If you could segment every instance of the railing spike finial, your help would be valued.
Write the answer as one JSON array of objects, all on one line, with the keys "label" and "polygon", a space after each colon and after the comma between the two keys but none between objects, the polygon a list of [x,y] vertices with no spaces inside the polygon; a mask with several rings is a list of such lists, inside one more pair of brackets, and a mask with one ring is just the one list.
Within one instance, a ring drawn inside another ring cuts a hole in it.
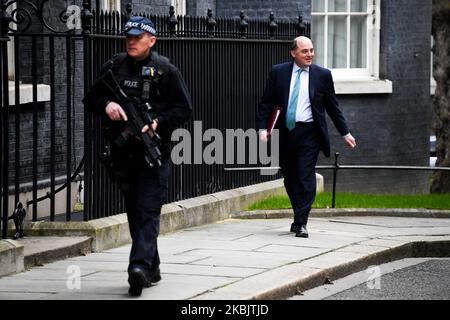
[{"label": "railing spike finial", "polygon": [[178,23],[177,17],[175,15],[175,11],[174,6],[171,5],[169,9],[169,17],[168,21],[170,37],[176,37],[176,27]]},{"label": "railing spike finial", "polygon": [[277,22],[276,24],[274,14],[272,11],[269,16],[269,30],[270,38],[273,39],[275,38],[275,33],[278,27]]},{"label": "railing spike finial", "polygon": [[132,14],[132,12],[133,8],[131,3],[128,3],[126,7],[126,17],[128,21],[131,18]]},{"label": "railing spike finial", "polygon": [[0,32],[0,37],[8,38],[8,34],[9,26],[10,22],[14,20],[13,19],[11,15],[6,11],[7,3],[7,1],[6,0],[2,0],[1,3],[1,7],[0,18],[1,22],[0,27],[1,25]]},{"label": "railing spike finial", "polygon": [[88,34],[92,32],[92,25],[91,23],[94,17],[91,11],[90,12],[91,7],[90,2],[89,0],[84,0],[83,3],[83,8],[81,14],[81,15],[83,34]]},{"label": "railing spike finial", "polygon": [[215,20],[212,16],[213,16],[212,10],[209,8],[208,7],[207,14],[208,17],[207,22],[207,27],[208,37],[213,38],[214,36],[214,29],[217,23]]},{"label": "railing spike finial", "polygon": [[247,17],[246,16],[244,11],[240,11],[240,20],[241,18],[240,25],[240,34],[242,39],[244,39],[246,38],[246,34],[248,27]]},{"label": "railing spike finial", "polygon": [[298,20],[297,24],[296,25],[297,36],[306,36],[307,34],[307,26],[303,21],[303,15],[302,11],[299,11]]}]

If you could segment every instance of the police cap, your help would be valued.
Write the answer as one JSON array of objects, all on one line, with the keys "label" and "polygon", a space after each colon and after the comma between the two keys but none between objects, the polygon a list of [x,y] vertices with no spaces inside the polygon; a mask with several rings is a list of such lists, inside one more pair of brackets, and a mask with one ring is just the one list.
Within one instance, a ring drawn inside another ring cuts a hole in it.
[{"label": "police cap", "polygon": [[147,32],[154,36],[156,36],[156,30],[152,21],[145,17],[139,16],[134,16],[129,19],[125,25],[124,30],[125,35],[138,36],[146,32]]}]

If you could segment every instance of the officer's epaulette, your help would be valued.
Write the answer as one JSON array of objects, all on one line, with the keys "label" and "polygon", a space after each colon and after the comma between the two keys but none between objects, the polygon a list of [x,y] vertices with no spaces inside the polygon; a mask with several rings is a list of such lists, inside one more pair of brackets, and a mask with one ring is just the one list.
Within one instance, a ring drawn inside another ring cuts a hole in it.
[{"label": "officer's epaulette", "polygon": [[168,57],[161,55],[157,52],[156,51],[152,51],[152,55],[151,60],[156,63],[159,64],[170,64],[170,59]]},{"label": "officer's epaulette", "polygon": [[152,51],[152,57],[148,66],[152,66],[156,67],[157,72],[160,76],[167,72],[172,69],[171,68],[171,64],[169,58],[166,57],[161,55],[155,51]]},{"label": "officer's epaulette", "polygon": [[122,60],[122,59],[126,58],[127,54],[126,52],[120,52],[122,53],[117,53],[113,55],[112,59],[113,61],[117,61],[118,59]]},{"label": "officer's epaulette", "polygon": [[127,57],[127,53],[125,52],[120,53],[114,54],[110,61],[111,61],[112,64],[115,65],[121,64],[125,59]]}]

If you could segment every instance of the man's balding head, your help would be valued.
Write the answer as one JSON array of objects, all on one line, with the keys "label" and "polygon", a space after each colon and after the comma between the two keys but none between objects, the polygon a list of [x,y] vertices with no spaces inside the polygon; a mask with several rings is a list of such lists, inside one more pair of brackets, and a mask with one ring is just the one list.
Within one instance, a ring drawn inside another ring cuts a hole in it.
[{"label": "man's balding head", "polygon": [[306,68],[310,66],[313,62],[314,54],[314,49],[312,41],[307,37],[303,36],[299,36],[293,40],[291,51],[291,55],[298,66],[302,68]]},{"label": "man's balding head", "polygon": [[292,43],[291,50],[292,51],[299,47],[300,44],[311,44],[312,46],[312,40],[309,38],[305,36],[300,36],[296,38],[295,38]]}]

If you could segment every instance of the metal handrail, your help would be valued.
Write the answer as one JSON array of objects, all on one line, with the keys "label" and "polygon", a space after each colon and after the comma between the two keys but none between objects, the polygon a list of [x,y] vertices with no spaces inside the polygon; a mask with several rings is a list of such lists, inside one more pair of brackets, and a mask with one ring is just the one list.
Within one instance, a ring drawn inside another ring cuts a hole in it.
[{"label": "metal handrail", "polygon": [[69,181],[67,181],[52,193],[47,191],[46,195],[36,199],[37,200],[30,200],[25,203],[27,207],[31,205],[31,204],[35,204],[44,200],[49,199],[50,199],[60,192],[66,188],[68,184],[74,181],[76,177],[80,175],[80,171],[81,171],[84,165],[85,160],[85,156],[84,155],[75,171],[71,176]]},{"label": "metal handrail", "polygon": [[[338,170],[402,170],[425,171],[450,171],[450,167],[412,166],[399,166],[377,165],[340,165],[338,162],[338,158],[340,154],[336,152],[335,155],[335,161],[334,165],[323,165],[315,166],[316,170],[333,170],[333,179],[332,202],[332,208],[335,208],[336,195],[337,175]],[[245,167],[241,168],[224,168],[225,171],[245,171],[266,170],[271,171],[280,170],[280,167]]]},{"label": "metal handrail", "polygon": [[[338,165],[339,169],[357,170],[358,169],[369,170],[373,169],[374,170],[387,170],[391,169],[398,170],[413,170],[436,171],[450,171],[450,167],[433,167],[411,166],[393,166],[371,165]],[[280,167],[244,167],[242,168],[224,168],[225,171],[247,171],[264,170],[271,171],[276,170],[280,170]],[[318,170],[331,170],[337,167],[333,165],[324,165],[314,167]]]}]

